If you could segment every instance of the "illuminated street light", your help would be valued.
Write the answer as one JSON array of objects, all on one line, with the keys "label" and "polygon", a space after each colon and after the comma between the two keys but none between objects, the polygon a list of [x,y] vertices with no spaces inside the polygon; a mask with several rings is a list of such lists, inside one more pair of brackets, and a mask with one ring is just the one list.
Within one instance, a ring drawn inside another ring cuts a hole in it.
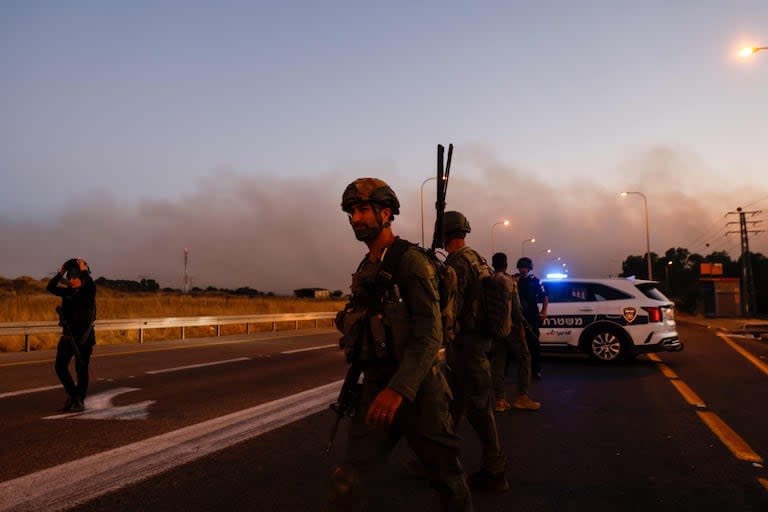
[{"label": "illuminated street light", "polygon": [[643,198],[644,204],[645,229],[646,233],[646,251],[648,271],[648,280],[653,280],[652,273],[652,269],[650,251],[649,231],[648,216],[647,198],[644,194],[640,192],[631,191],[629,192],[623,192],[619,195],[625,197],[632,194],[641,196]]},{"label": "illuminated street light", "polygon": [[498,225],[502,225],[507,226],[511,223],[507,220],[503,220],[505,221],[501,221],[494,223],[491,227],[491,236],[492,234],[491,241],[492,241],[491,248],[491,254],[492,256],[495,252],[495,232],[494,228]]},{"label": "illuminated street light", "polygon": [[536,240],[535,238],[532,238],[528,239],[524,239],[521,243],[521,250],[522,256],[525,256],[525,243],[530,243],[532,244],[536,242]]},{"label": "illuminated street light", "polygon": [[744,47],[738,53],[740,57],[746,58],[757,52],[761,50],[768,50],[768,47]]}]

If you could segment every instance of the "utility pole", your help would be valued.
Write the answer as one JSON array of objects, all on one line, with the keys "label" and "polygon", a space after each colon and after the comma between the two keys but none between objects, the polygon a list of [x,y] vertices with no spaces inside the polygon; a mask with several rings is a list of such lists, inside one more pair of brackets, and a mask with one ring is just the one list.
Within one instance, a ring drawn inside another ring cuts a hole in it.
[{"label": "utility pole", "polygon": [[[749,233],[758,234],[764,230],[748,229],[749,224],[753,226],[761,222],[760,220],[746,220],[747,213],[752,217],[757,214],[761,213],[761,211],[743,211],[741,207],[738,207],[735,212],[728,212],[728,215],[739,215],[739,219],[738,223],[740,227],[739,231],[741,242],[741,273],[740,292],[742,316],[752,316],[757,312],[756,303],[756,298],[750,251],[749,248]],[[727,231],[726,234],[737,233],[737,231]],[[737,224],[737,222],[728,222],[727,224]]]},{"label": "utility pole", "polygon": [[184,250],[184,293],[187,294],[189,293],[189,282],[188,265],[188,261],[189,249],[185,247]]}]

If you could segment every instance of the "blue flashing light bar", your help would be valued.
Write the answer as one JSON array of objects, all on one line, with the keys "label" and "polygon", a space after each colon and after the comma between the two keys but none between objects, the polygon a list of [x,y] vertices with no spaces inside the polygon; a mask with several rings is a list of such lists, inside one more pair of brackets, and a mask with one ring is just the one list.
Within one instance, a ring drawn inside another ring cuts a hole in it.
[{"label": "blue flashing light bar", "polygon": [[550,273],[546,274],[546,279],[564,279],[568,277],[568,275],[563,273]]}]

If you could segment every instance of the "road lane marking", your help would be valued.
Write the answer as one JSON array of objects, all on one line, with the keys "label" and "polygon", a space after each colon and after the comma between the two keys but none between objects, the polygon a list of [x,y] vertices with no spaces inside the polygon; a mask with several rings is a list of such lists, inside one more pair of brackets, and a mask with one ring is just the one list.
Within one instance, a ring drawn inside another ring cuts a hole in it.
[{"label": "road lane marking", "polygon": [[726,335],[718,332],[717,336],[719,337],[731,346],[735,350],[744,357],[756,367],[765,374],[768,375],[768,366],[753,355],[748,351],[732,340]]},{"label": "road lane marking", "polygon": [[338,348],[338,344],[329,344],[331,345],[326,345],[314,347],[299,349],[284,351],[280,353],[283,354],[290,354],[303,352],[324,349],[333,347],[334,348]]},{"label": "road lane marking", "polygon": [[679,379],[670,379],[670,381],[673,385],[688,403],[698,408],[707,408],[705,402],[683,381]]},{"label": "road lane marking", "polygon": [[155,403],[155,400],[150,400],[123,406],[116,406],[112,404],[113,398],[122,394],[139,390],[139,388],[125,387],[120,387],[95,394],[86,398],[85,403],[86,409],[82,412],[69,412],[45,417],[42,419],[65,419],[92,420],[96,419],[101,420],[133,420],[146,419],[149,414],[149,406]]},{"label": "road lane marking", "polygon": [[714,413],[710,411],[696,411],[698,415],[702,420],[719,439],[726,445],[736,458],[743,461],[752,462],[763,463],[763,458],[758,455],[749,445],[718,416]]},{"label": "road lane marking", "polygon": [[336,398],[344,380],[335,382],[264,404],[216,418],[137,442],[59,465],[11,480],[0,483],[0,510],[29,511],[56,511],[70,509],[105,494],[135,483],[255,437],[328,408],[328,404]]},{"label": "road lane marking", "polygon": [[223,360],[189,365],[170,368],[155,370],[146,371],[145,373],[153,375],[158,374],[168,373],[177,371],[218,365],[248,360],[251,358],[245,357]]},{"label": "road lane marking", "polygon": [[[742,438],[712,411],[695,411],[701,420],[710,430],[731,452],[737,459],[757,464],[762,468],[763,458],[754,451],[743,438]],[[663,362],[657,354],[648,354],[648,358],[657,363],[658,367],[688,403],[703,410],[708,408],[702,399]],[[749,359],[752,354],[744,354],[740,346],[736,345],[724,336],[717,334]],[[768,491],[768,479],[757,477],[757,481]]]},{"label": "road lane marking", "polygon": [[20,395],[33,393],[52,390],[57,389],[62,389],[62,385],[56,385],[52,386],[25,389],[11,392],[0,393],[0,399],[3,398],[11,397]]}]

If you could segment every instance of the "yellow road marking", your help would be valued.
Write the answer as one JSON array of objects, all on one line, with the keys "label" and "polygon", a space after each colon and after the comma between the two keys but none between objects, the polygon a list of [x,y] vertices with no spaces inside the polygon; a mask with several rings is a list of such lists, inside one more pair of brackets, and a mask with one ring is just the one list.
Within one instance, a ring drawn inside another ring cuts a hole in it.
[{"label": "yellow road marking", "polygon": [[741,355],[744,357],[765,374],[768,375],[768,366],[731,339],[728,336],[718,332],[717,336],[724,340],[728,344]]},{"label": "yellow road marking", "polygon": [[699,408],[706,408],[706,404],[704,402],[686,383],[679,379],[670,379],[670,381],[673,385],[683,397],[689,404]]},{"label": "yellow road marking", "polygon": [[710,411],[697,411],[697,414],[701,419],[720,440],[726,445],[737,459],[749,462],[763,463],[763,458],[758,455],[749,445],[718,416],[714,413]]}]

